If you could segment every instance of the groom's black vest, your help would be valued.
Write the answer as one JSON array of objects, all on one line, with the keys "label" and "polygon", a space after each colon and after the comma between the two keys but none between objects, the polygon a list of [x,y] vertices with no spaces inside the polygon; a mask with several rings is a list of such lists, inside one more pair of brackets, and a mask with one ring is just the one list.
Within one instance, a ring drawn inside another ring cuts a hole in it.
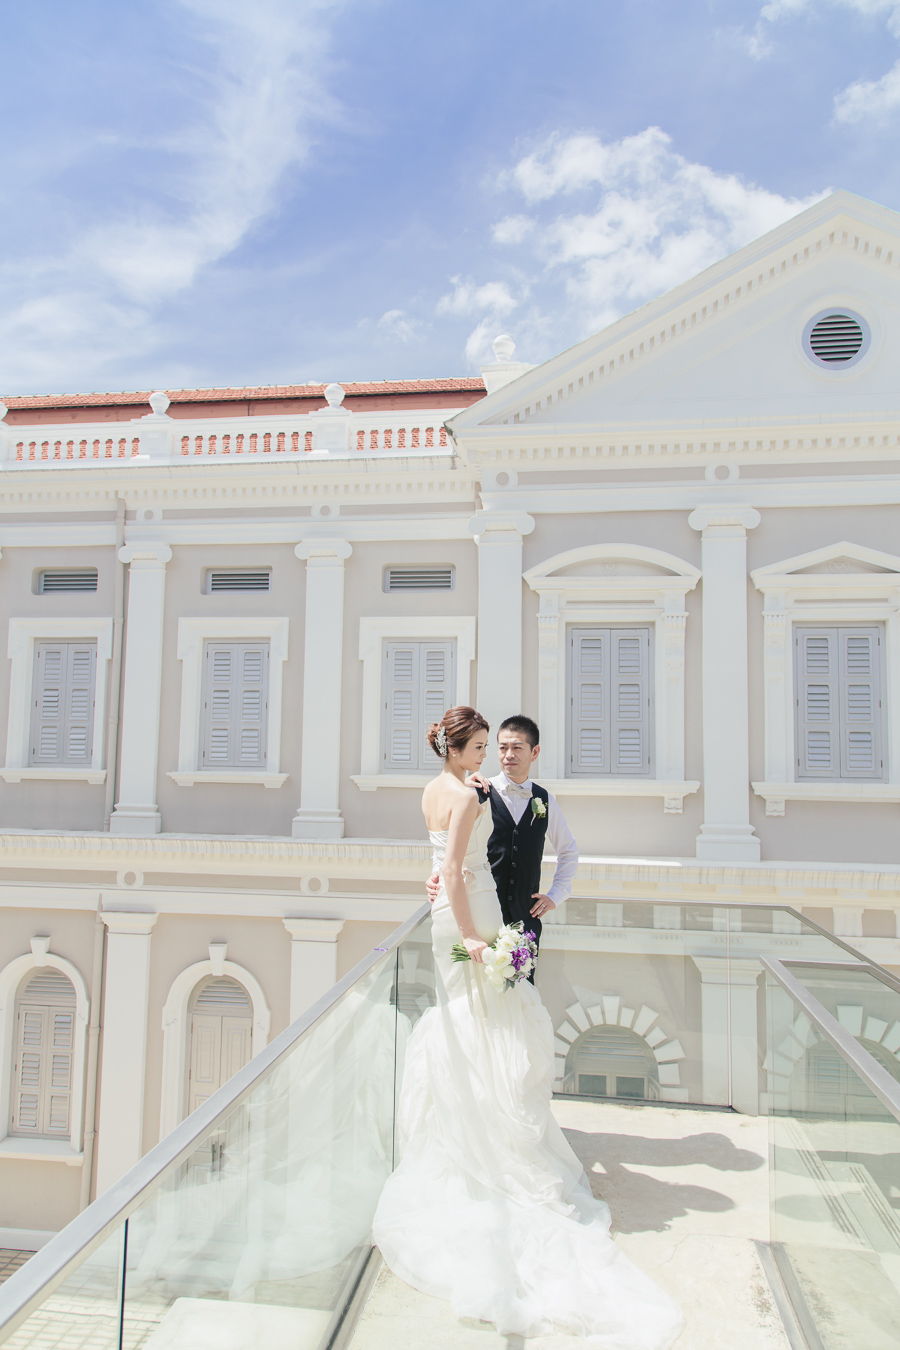
[{"label": "groom's black vest", "polygon": [[545,814],[537,817],[528,803],[517,825],[496,788],[492,784],[490,794],[493,828],[487,847],[488,857],[498,894],[504,921],[508,923],[523,922],[525,931],[534,931],[536,940],[540,939],[541,921],[530,914],[534,894],[540,891],[541,865],[548,822],[547,807],[549,796],[545,789],[532,782],[531,793],[545,804]]}]

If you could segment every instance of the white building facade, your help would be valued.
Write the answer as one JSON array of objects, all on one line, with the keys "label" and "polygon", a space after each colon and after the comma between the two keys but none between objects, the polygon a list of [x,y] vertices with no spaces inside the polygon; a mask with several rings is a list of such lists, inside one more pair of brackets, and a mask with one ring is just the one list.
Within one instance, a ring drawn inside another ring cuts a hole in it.
[{"label": "white building facade", "polygon": [[[507,342],[479,380],[153,395],[79,398],[12,399],[0,433],[0,595],[8,647],[0,694],[7,717],[0,867],[0,1230],[56,1230],[419,905],[430,862],[418,803],[422,785],[436,769],[423,729],[453,703],[473,702],[493,723],[522,710],[542,726],[541,781],[558,796],[583,852],[573,900],[546,935],[545,995],[561,1033],[560,1087],[573,1081],[565,1047],[580,1035],[577,1008],[591,1001],[570,972],[637,900],[650,902],[661,935],[680,929],[691,902],[790,903],[887,966],[900,966],[900,216],[840,192],[641,310],[538,368],[515,363]],[[646,990],[601,988],[613,1024],[646,1041],[657,1094],[686,1101],[692,1074],[714,1101],[716,1064],[701,1061],[704,1029],[722,1017],[717,976],[694,955],[683,1016],[697,1021],[697,1055],[672,1039]],[[757,971],[747,970],[746,1018],[754,1018]],[[645,1009],[623,1021],[620,993]]]}]

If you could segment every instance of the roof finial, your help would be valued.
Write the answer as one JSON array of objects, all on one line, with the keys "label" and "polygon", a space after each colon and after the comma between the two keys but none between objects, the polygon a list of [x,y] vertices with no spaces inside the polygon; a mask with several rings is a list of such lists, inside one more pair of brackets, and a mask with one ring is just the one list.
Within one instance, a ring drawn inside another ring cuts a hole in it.
[{"label": "roof finial", "polygon": [[511,361],[516,345],[513,339],[509,335],[503,334],[495,338],[492,344],[494,356],[497,363],[505,364]]}]

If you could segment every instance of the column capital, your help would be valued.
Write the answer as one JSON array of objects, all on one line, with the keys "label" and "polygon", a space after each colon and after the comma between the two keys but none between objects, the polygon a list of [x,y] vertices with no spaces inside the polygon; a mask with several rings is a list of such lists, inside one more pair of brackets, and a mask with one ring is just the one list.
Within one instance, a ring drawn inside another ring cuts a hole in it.
[{"label": "column capital", "polygon": [[688,523],[692,529],[703,532],[705,537],[708,533],[713,537],[742,537],[747,530],[754,528],[760,523],[761,515],[755,508],[740,504],[718,504],[697,507],[689,516]]},{"label": "column capital", "polygon": [[352,555],[352,545],[344,539],[336,539],[318,538],[299,542],[295,548],[295,555],[298,559],[305,560],[315,565],[333,565],[338,562],[342,563]]},{"label": "column capital", "polygon": [[149,936],[158,918],[158,913],[126,911],[101,911],[101,917],[110,934]]},{"label": "column capital", "polygon": [[293,918],[283,918],[283,924],[294,941],[335,943],[339,936],[345,924],[344,919],[312,918],[303,917]]},{"label": "column capital", "polygon": [[173,556],[171,548],[165,543],[144,543],[132,545],[126,545],[119,550],[118,555],[119,561],[128,564],[139,564],[143,570],[163,569]]},{"label": "column capital", "polygon": [[486,536],[490,537],[490,542],[507,542],[491,537],[499,534],[515,535],[519,537],[508,542],[517,542],[523,536],[531,533],[535,527],[535,519],[525,512],[489,511],[480,511],[468,521],[467,528],[475,536],[476,543],[480,543]]}]

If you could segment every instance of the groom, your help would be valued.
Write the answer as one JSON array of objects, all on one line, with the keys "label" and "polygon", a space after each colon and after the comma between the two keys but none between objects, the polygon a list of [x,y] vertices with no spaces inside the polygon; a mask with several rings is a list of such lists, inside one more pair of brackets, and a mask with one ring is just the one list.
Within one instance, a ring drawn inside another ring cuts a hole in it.
[{"label": "groom", "polygon": [[[501,773],[489,781],[477,774],[467,781],[489,796],[494,828],[488,842],[488,856],[505,923],[523,922],[525,931],[533,931],[539,943],[543,916],[568,898],[579,858],[576,842],[554,798],[546,790],[531,781],[530,772],[540,753],[538,725],[528,716],[518,715],[505,719],[498,731],[498,749]],[[557,857],[554,879],[547,893],[540,892],[540,877],[544,843],[547,838]],[[426,883],[430,901],[434,902],[440,883],[435,875]]]}]

